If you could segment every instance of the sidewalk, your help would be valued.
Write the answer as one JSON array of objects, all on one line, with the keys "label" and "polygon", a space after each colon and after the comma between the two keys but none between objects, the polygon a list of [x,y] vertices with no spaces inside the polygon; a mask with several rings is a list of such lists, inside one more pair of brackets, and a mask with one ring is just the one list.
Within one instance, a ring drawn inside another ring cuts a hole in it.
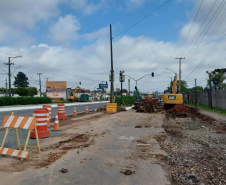
[{"label": "sidewalk", "polygon": [[204,110],[199,109],[200,113],[207,115],[217,120],[221,120],[226,121],[226,115],[222,115],[217,113]]}]

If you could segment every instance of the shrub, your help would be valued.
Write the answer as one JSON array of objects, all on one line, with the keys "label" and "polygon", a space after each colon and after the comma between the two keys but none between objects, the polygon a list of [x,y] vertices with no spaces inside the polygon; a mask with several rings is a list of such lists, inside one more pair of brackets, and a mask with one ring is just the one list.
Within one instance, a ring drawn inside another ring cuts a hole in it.
[{"label": "shrub", "polygon": [[19,87],[15,89],[16,93],[20,96],[28,96],[28,92],[27,88],[23,87]]},{"label": "shrub", "polygon": [[0,97],[0,106],[15,105],[24,105],[35,104],[52,103],[52,100],[50,98],[46,97],[42,98],[44,97]]},{"label": "shrub", "polygon": [[37,88],[35,87],[29,87],[27,88],[28,92],[28,96],[32,96],[33,97],[35,95],[37,95]]},{"label": "shrub", "polygon": [[[133,105],[135,101],[136,102],[137,101],[136,98],[136,96],[124,96],[122,97],[123,101],[123,105],[125,102],[125,105]],[[121,96],[117,96],[115,99],[115,104],[116,102],[119,107],[121,104]],[[142,97],[139,96],[139,100],[142,101]]]}]

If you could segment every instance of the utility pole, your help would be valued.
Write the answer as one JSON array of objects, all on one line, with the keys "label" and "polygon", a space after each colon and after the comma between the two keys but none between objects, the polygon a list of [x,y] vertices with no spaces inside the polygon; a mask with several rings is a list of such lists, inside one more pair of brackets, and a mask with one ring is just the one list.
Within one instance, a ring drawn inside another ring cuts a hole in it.
[{"label": "utility pole", "polygon": [[7,96],[7,77],[6,79],[5,82],[6,80],[5,87],[5,96]]},{"label": "utility pole", "polygon": [[41,77],[40,77],[42,73],[37,73],[38,76],[39,74],[39,79],[40,91],[40,98],[41,96]]},{"label": "utility pole", "polygon": [[111,83],[110,94],[110,103],[113,103],[114,91],[114,77],[113,62],[113,54],[112,39],[113,41],[112,34],[112,28],[110,23],[110,46],[111,60],[111,64],[110,79]]},{"label": "utility pole", "polygon": [[181,60],[186,58],[184,57],[182,58],[181,56],[180,58],[176,58],[174,59],[179,59],[179,95],[181,92]]},{"label": "utility pole", "polygon": [[130,79],[128,79],[128,85],[129,95],[130,97]]},{"label": "utility pole", "polygon": [[9,97],[11,97],[11,65],[14,65],[14,63],[11,63],[11,58],[15,59],[16,58],[23,57],[21,56],[16,56],[14,57],[8,57],[8,63],[4,63],[4,64],[9,66],[8,69],[9,84]]},{"label": "utility pole", "polygon": [[195,103],[197,106],[197,91],[196,87],[198,87],[196,85],[197,79],[195,79]]},{"label": "utility pole", "polygon": [[46,78],[48,82],[48,80],[50,78]]},{"label": "utility pole", "polygon": [[208,92],[209,98],[209,105],[212,110],[212,88],[211,84],[212,78],[211,80],[212,71],[206,71],[207,74],[209,74],[209,94]]}]

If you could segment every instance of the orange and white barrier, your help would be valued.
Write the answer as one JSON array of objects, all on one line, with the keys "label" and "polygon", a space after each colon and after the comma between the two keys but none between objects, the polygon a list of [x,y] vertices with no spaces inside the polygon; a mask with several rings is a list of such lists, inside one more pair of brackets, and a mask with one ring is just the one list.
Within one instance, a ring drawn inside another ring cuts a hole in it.
[{"label": "orange and white barrier", "polygon": [[[26,117],[14,116],[13,112],[11,115],[12,116],[5,116],[3,122],[2,127],[7,129],[6,130],[0,149],[0,154],[1,154],[18,157],[22,159],[23,158],[28,158],[29,153],[26,150],[28,146],[29,138],[32,130],[34,129],[35,131],[37,146],[36,145],[40,154],[41,150],[39,142],[37,128],[36,126],[37,118],[33,117]],[[4,145],[7,138],[9,132],[9,128],[14,128],[16,133],[16,137],[18,145],[19,150],[14,149],[10,148],[5,148]],[[21,145],[20,142],[19,136],[18,129],[25,129],[29,130],[25,144],[26,145]],[[21,146],[24,146],[24,149],[22,150],[21,151]],[[31,146],[29,147],[33,147],[35,146]]]},{"label": "orange and white barrier", "polygon": [[56,115],[54,125],[53,131],[57,131],[60,130],[59,124],[58,113],[56,113]]},{"label": "orange and white barrier", "polygon": [[[40,139],[44,138],[49,137],[49,131],[47,127],[47,123],[49,118],[48,110],[46,109],[36,109],[34,112],[34,114],[37,119],[37,123],[36,123],[38,134],[38,138]],[[30,139],[31,138],[36,138],[35,131],[34,129],[31,133]]]},{"label": "orange and white barrier", "polygon": [[86,106],[86,110],[85,113],[89,113],[88,108],[88,106]]},{"label": "orange and white barrier", "polygon": [[48,128],[50,126],[51,116],[52,106],[50,105],[43,105],[43,109],[44,108],[48,109],[49,118],[47,124]]},{"label": "orange and white barrier", "polygon": [[73,116],[76,116],[77,115],[76,106],[74,108]]},{"label": "orange and white barrier", "polygon": [[63,103],[59,103],[57,109],[58,116],[59,120],[65,120],[66,119],[65,110],[65,104]]},{"label": "orange and white barrier", "polygon": [[2,154],[16,157],[23,158],[28,158],[29,153],[27,151],[17,150],[9,148],[0,147],[0,154]]}]

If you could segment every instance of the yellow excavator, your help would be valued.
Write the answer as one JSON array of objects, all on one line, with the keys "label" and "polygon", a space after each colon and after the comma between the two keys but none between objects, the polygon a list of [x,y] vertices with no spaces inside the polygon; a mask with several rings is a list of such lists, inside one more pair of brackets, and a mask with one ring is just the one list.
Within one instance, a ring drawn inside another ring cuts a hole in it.
[{"label": "yellow excavator", "polygon": [[170,109],[171,108],[177,104],[183,104],[183,99],[182,94],[177,94],[177,73],[175,73],[174,80],[172,86],[172,93],[166,94],[164,93],[162,96],[162,103],[164,104],[164,108],[166,109]]},{"label": "yellow excavator", "polygon": [[68,102],[69,101],[74,101],[72,102],[76,101],[79,101],[79,98],[76,98],[75,95],[76,92],[79,88],[83,93],[84,90],[79,86],[77,86],[73,91],[72,89],[70,96],[67,97]]}]

